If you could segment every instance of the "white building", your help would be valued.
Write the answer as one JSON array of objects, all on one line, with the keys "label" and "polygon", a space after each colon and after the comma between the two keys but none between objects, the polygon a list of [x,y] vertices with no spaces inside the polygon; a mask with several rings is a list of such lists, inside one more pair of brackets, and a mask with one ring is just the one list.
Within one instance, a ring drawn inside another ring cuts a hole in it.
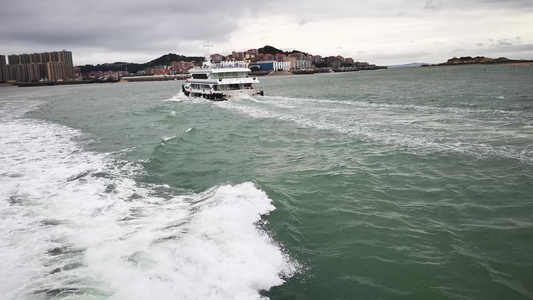
[{"label": "white building", "polygon": [[267,71],[286,71],[290,70],[291,66],[290,62],[267,61],[260,61],[250,65],[250,67],[255,66],[259,66],[260,70]]},{"label": "white building", "polygon": [[299,70],[300,69],[308,69],[312,67],[312,62],[308,60],[296,60],[295,63],[295,69]]}]

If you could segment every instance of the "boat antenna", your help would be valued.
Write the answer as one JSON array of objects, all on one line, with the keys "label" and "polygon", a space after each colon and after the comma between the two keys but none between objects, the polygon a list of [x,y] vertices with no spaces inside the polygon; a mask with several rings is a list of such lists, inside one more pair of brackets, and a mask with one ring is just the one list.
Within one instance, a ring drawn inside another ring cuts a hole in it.
[{"label": "boat antenna", "polygon": [[213,47],[213,45],[208,42],[209,43],[204,44],[205,50],[205,57],[204,66],[210,67],[211,66],[211,62],[210,47]]}]

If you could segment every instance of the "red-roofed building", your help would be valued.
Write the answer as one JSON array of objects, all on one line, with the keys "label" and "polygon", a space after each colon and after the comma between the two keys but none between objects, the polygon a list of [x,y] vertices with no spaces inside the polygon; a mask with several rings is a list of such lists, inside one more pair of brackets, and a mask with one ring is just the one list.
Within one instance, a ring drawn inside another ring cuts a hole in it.
[{"label": "red-roofed building", "polygon": [[275,60],[279,62],[281,62],[285,61],[286,57],[286,55],[284,54],[279,53],[275,55]]},{"label": "red-roofed building", "polygon": [[212,60],[215,64],[216,63],[223,61],[223,56],[219,54],[213,54],[212,56]]},{"label": "red-roofed building", "polygon": [[331,56],[327,58],[327,64],[330,68],[331,67],[337,68],[342,66],[345,62],[344,58],[341,56]]},{"label": "red-roofed building", "polygon": [[288,56],[296,58],[296,60],[305,60],[306,55],[302,53],[293,53]]},{"label": "red-roofed building", "polygon": [[323,62],[323,58],[319,55],[315,55],[314,57],[313,55],[311,61],[316,64],[324,63]]},{"label": "red-roofed building", "polygon": [[252,58],[257,57],[259,54],[258,49],[251,49],[247,51],[250,53],[250,54]]}]

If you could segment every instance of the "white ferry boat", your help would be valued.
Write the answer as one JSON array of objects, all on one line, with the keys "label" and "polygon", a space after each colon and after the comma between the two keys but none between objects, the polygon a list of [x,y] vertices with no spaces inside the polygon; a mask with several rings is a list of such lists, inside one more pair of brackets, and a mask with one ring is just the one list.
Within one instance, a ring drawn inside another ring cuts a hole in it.
[{"label": "white ferry boat", "polygon": [[210,44],[205,44],[206,49],[205,60],[201,67],[192,69],[189,71],[192,77],[186,80],[186,83],[182,85],[182,91],[187,96],[201,97],[213,100],[226,100],[245,97],[263,96],[263,90],[252,87],[259,82],[256,77],[250,77],[249,74],[252,71],[248,68],[248,64],[240,61],[232,62],[228,62],[212,63],[209,51]]}]

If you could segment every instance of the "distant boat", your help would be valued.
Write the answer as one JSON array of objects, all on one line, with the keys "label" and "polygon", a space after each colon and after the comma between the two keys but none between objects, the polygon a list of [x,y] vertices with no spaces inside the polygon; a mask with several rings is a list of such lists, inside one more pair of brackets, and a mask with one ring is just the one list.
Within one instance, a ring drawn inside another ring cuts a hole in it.
[{"label": "distant boat", "polygon": [[238,61],[234,62],[228,62],[212,63],[209,51],[210,44],[205,45],[206,50],[205,59],[201,67],[192,69],[189,71],[193,78],[186,79],[186,83],[182,85],[182,91],[186,96],[199,97],[214,100],[227,100],[236,98],[262,96],[264,95],[263,90],[253,87],[253,84],[259,83],[256,76],[250,76],[251,71],[246,63]]}]

